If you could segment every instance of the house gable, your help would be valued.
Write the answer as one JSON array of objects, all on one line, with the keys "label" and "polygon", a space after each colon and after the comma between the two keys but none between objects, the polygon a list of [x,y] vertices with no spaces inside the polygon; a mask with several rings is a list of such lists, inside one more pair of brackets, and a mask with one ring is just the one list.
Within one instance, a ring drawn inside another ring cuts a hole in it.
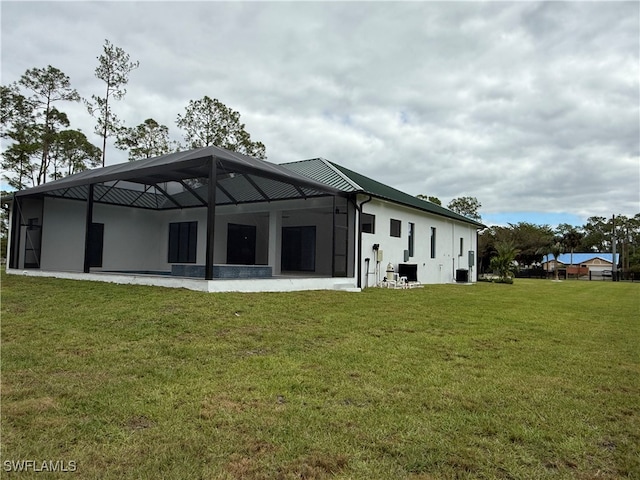
[{"label": "house gable", "polygon": [[[564,253],[559,256],[558,261],[559,264],[568,265],[586,265],[590,264],[595,265],[612,265],[613,255],[614,254],[598,252],[588,253],[574,252],[573,254],[569,253]],[[546,262],[554,263],[554,259],[552,255],[546,255],[543,260],[543,264],[548,263]],[[616,263],[619,259],[619,254],[616,254]]]}]

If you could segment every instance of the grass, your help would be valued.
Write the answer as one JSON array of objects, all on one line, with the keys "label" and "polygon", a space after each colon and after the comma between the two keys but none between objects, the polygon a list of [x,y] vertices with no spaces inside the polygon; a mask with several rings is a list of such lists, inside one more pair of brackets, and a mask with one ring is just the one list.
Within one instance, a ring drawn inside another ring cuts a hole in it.
[{"label": "grass", "polygon": [[437,479],[441,478],[590,479],[640,478],[640,284],[600,282],[517,280],[514,285],[479,284],[472,286],[441,285],[402,291],[370,289],[361,293],[317,292],[259,294],[209,294],[180,290],[2,275],[2,473],[8,477],[43,477],[43,473],[7,473],[6,460],[76,461],[76,478],[329,479]]}]

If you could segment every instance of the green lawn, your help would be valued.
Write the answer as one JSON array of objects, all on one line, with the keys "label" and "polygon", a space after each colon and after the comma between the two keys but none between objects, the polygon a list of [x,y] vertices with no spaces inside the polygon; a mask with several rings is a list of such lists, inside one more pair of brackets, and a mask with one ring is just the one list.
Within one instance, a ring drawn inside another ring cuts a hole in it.
[{"label": "green lawn", "polygon": [[640,284],[601,282],[516,280],[515,284],[440,285],[411,290],[370,289],[361,293],[323,292],[256,294],[209,294],[180,290],[2,275],[2,433],[2,478],[52,478],[45,473],[8,473],[7,462],[22,460],[75,462],[76,473],[57,474],[60,478],[275,479],[438,479],[442,478],[587,479],[640,478]]}]

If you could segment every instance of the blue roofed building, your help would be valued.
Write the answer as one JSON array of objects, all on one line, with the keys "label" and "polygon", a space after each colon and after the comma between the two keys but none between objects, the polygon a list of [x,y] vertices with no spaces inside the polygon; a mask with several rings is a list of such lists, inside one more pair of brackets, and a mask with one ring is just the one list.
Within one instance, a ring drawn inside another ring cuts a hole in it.
[{"label": "blue roofed building", "polygon": [[[604,271],[609,271],[613,269],[613,253],[590,252],[585,253],[565,253],[560,255],[557,261],[559,268],[567,268],[568,273],[573,273],[568,270],[575,270],[581,274],[587,275],[590,273],[600,273]],[[551,272],[556,270],[556,261],[552,255],[546,255],[543,259],[542,265],[544,270]],[[615,262],[617,266],[620,259],[619,253],[615,255]]]}]

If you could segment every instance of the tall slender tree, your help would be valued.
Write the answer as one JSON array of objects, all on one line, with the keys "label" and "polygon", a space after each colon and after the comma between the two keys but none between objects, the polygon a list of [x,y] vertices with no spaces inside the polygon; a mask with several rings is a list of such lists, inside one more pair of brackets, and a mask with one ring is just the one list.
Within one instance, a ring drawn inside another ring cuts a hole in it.
[{"label": "tall slender tree", "polygon": [[9,86],[3,86],[1,90],[2,106],[0,111],[2,127],[2,137],[13,141],[4,153],[2,164],[7,180],[12,187],[19,189],[44,183],[49,179],[51,163],[50,150],[60,129],[69,126],[69,121],[65,113],[57,108],[59,102],[80,101],[77,91],[71,87],[69,77],[58,69],[50,65],[45,68],[35,68],[27,70],[17,82]]},{"label": "tall slender tree", "polygon": [[32,92],[30,100],[36,111],[36,116],[41,118],[43,126],[42,139],[42,157],[38,174],[39,183],[45,183],[47,179],[47,173],[50,161],[49,156],[51,145],[55,138],[57,127],[70,125],[66,115],[59,111],[53,104],[60,101],[79,101],[80,97],[77,91],[71,87],[70,80],[68,76],[58,69],[50,65],[45,68],[34,68],[26,71],[21,78],[18,83]]},{"label": "tall slender tree", "polygon": [[28,174],[31,170],[31,166],[39,151],[39,141],[41,133],[40,129],[36,126],[34,114],[34,107],[26,97],[20,93],[19,86],[15,83],[8,86],[0,86],[0,124],[1,128],[0,136],[12,142],[3,153],[2,162],[3,176],[11,187],[19,190],[27,187]]},{"label": "tall slender tree", "polygon": [[87,108],[90,114],[97,119],[95,133],[102,138],[102,167],[105,163],[107,138],[117,134],[121,126],[121,122],[111,110],[111,101],[123,99],[127,92],[126,87],[128,83],[130,72],[139,67],[139,61],[130,61],[130,55],[121,48],[113,45],[109,40],[105,40],[102,54],[98,58],[99,65],[95,70],[95,76],[106,83],[104,96],[91,95],[92,101],[86,101]]}]

